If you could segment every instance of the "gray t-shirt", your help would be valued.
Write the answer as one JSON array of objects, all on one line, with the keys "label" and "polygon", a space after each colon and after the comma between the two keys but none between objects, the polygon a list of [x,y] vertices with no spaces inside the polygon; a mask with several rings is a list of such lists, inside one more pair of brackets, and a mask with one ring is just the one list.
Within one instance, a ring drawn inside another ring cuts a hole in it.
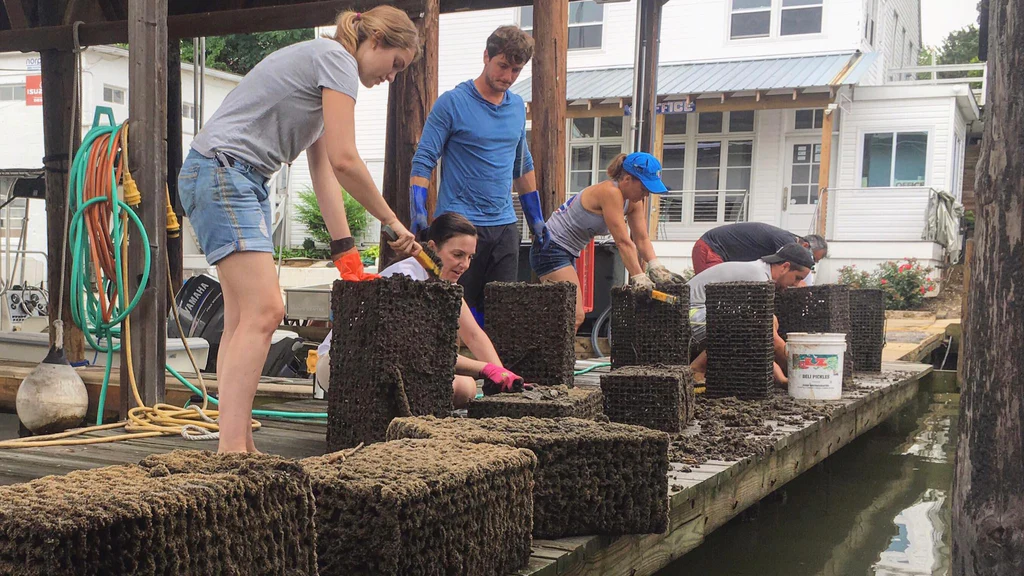
[{"label": "gray t-shirt", "polygon": [[694,339],[698,341],[703,341],[705,333],[706,304],[706,289],[709,284],[731,282],[757,282],[772,281],[771,272],[771,265],[761,260],[756,260],[745,262],[739,261],[725,262],[711,267],[693,277],[687,283],[690,289],[690,317],[691,329]]},{"label": "gray t-shirt", "polygon": [[284,163],[289,163],[316,141],[323,133],[322,89],[327,88],[356,98],[359,82],[357,62],[337,40],[318,38],[283,48],[271,54],[254,67],[228,96],[193,141],[191,147],[201,154],[211,158],[219,151],[250,165],[268,178]]}]

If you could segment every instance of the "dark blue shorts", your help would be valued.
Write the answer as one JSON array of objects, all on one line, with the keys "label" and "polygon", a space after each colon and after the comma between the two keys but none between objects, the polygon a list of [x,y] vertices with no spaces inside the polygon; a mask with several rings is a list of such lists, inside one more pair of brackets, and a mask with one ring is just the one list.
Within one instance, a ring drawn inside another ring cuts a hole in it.
[{"label": "dark blue shorts", "polygon": [[554,242],[549,242],[547,248],[541,248],[537,242],[534,242],[530,251],[530,263],[531,267],[538,277],[544,276],[566,267],[574,267],[578,257]]}]

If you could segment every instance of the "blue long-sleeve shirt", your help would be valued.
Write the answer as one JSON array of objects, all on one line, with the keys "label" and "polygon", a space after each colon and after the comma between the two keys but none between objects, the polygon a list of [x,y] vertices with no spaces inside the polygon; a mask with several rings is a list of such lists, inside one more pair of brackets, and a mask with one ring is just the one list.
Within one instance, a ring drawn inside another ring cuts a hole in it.
[{"label": "blue long-sleeve shirt", "polygon": [[413,161],[411,176],[429,178],[441,158],[442,166],[436,213],[454,212],[466,216],[475,226],[494,226],[510,224],[517,222],[511,196],[512,180],[533,171],[533,160],[526,141],[525,120],[525,104],[520,96],[507,92],[501,104],[495,105],[484,99],[470,79],[439,96],[427,119]]}]

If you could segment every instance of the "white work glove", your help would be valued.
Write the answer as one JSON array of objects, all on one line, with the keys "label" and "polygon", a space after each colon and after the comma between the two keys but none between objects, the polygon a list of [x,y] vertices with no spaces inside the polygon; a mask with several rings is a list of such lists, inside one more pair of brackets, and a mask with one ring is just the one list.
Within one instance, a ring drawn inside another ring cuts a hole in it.
[{"label": "white work glove", "polygon": [[655,284],[648,275],[647,273],[640,273],[630,277],[630,285],[648,290],[652,290],[655,288]]},{"label": "white work glove", "polygon": [[671,284],[680,284],[685,283],[684,278],[680,275],[669,270],[656,258],[647,263],[646,272],[653,281],[658,284],[666,283]]}]

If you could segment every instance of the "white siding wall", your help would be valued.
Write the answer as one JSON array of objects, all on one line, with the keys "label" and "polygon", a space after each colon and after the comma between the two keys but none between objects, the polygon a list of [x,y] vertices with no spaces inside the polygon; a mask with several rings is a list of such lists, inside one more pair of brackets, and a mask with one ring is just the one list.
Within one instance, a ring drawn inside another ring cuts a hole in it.
[{"label": "white siding wall", "polygon": [[[0,106],[0,124],[3,128],[4,138],[0,139],[0,168],[41,168],[44,154],[42,106],[28,106],[23,102],[2,102]],[[125,52],[113,48],[86,49],[83,55],[82,98],[83,134],[91,128],[95,107],[99,105],[112,107],[117,122],[124,121],[128,113],[127,99],[123,105],[103,102],[103,87],[107,85],[125,89],[127,98],[128,78],[128,63]],[[0,84],[24,84],[26,75],[40,75],[40,71],[27,71],[27,63],[39,59],[38,54],[0,53]],[[39,200],[30,203],[29,217],[30,223],[25,250],[46,251],[45,204]],[[206,81],[207,119],[237,83],[237,80],[208,76]],[[31,262],[26,268],[28,283],[37,284],[45,281],[45,259],[41,256],[33,255],[28,257]],[[193,76],[190,70],[182,70],[182,100],[193,104]],[[183,118],[184,131],[182,145],[186,155],[192,138],[192,120]]]},{"label": "white siding wall", "polygon": [[923,131],[928,133],[927,168],[924,187],[947,189],[950,180],[953,118],[957,115],[955,98],[950,96],[928,96],[931,88],[913,90],[922,96],[915,98],[907,94],[907,89],[899,90],[887,87],[861,87],[855,93],[851,114],[844,115],[839,142],[840,149],[837,184],[830,201],[829,216],[831,237],[844,240],[878,240],[907,241],[920,239],[928,197],[928,190],[920,188],[862,188],[863,144],[865,134],[876,132],[898,132]]}]

